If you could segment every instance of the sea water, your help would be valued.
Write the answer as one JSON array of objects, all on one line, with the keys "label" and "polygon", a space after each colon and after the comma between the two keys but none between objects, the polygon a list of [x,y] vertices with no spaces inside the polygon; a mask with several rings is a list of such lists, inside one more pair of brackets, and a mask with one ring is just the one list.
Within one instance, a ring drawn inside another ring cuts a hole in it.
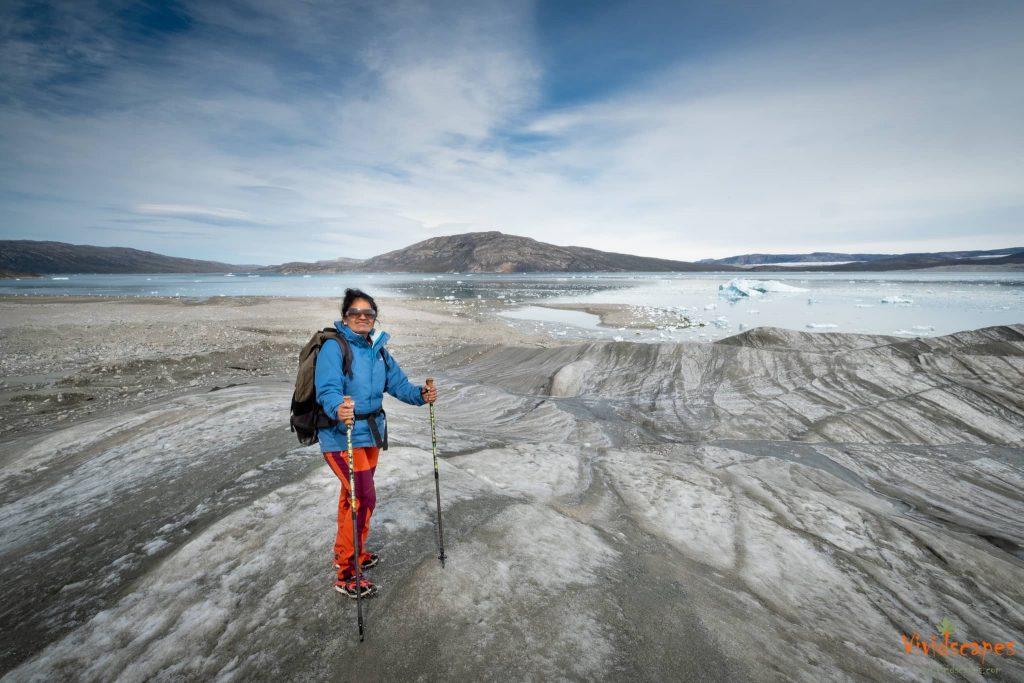
[{"label": "sea water", "polygon": [[[633,273],[425,274],[367,273],[292,275],[253,273],[185,274],[71,274],[0,281],[0,296],[172,297],[203,300],[215,297],[267,296],[272,297],[341,297],[346,287],[358,287],[383,298],[396,297],[431,298],[446,302],[456,311],[471,306],[487,306],[499,313],[514,327],[561,336],[657,341],[680,340],[709,341],[759,326],[775,326],[804,331],[835,331],[907,336],[931,336],[995,325],[1024,323],[1024,272],[939,272],[903,271],[879,273]],[[615,304],[633,307],[651,319],[651,329],[606,328],[591,314],[542,307],[547,303],[578,305]],[[690,319],[690,327],[662,324],[663,311]]]}]

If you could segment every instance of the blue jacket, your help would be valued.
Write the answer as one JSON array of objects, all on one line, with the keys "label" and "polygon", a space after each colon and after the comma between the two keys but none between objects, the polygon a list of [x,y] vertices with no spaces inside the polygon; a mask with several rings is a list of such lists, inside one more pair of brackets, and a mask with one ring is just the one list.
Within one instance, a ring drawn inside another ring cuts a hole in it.
[{"label": "blue jacket", "polygon": [[[382,404],[386,377],[387,392],[402,401],[414,405],[424,405],[420,387],[412,384],[393,357],[388,354],[388,370],[380,352],[389,339],[388,333],[379,331],[372,335],[372,344],[339,321],[335,321],[335,326],[349,341],[352,353],[351,378],[342,374],[342,352],[338,342],[331,340],[326,341],[318,354],[315,372],[316,398],[328,416],[336,419],[338,407],[346,394],[352,397],[357,414],[375,412]],[[318,430],[322,452],[347,450],[347,430],[344,424]],[[355,420],[352,431],[352,448],[376,445],[367,420]],[[384,435],[385,421],[383,414],[375,418],[380,435]]]}]

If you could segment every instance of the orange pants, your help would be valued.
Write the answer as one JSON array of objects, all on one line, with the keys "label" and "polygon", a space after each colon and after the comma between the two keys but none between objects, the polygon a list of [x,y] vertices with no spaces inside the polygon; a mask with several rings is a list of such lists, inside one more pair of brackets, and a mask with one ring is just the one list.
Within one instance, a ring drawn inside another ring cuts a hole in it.
[{"label": "orange pants", "polygon": [[[355,550],[353,543],[353,525],[349,485],[348,456],[347,451],[324,452],[325,459],[332,470],[342,483],[338,506],[337,532],[334,547],[334,555],[335,563],[341,566],[338,572],[339,577],[351,577],[356,575]],[[380,449],[375,447],[352,448],[354,458],[356,501],[356,521],[359,531],[360,562],[365,561],[370,555],[365,551],[370,519],[376,502],[373,478],[379,455]]]}]

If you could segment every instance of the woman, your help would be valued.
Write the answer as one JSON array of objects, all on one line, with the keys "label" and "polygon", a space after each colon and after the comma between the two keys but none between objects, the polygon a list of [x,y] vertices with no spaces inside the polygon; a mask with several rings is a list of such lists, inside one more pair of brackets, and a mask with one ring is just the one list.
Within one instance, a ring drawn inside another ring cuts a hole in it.
[{"label": "woman", "polygon": [[[334,546],[334,557],[337,574],[335,589],[353,598],[375,594],[376,586],[364,577],[358,582],[350,501],[346,424],[351,422],[355,477],[357,524],[360,536],[360,566],[366,570],[380,562],[379,556],[366,550],[369,523],[376,501],[373,477],[381,448],[387,449],[386,417],[382,409],[383,391],[409,404],[420,405],[436,401],[436,388],[414,386],[384,347],[390,337],[386,332],[373,330],[379,309],[371,296],[358,289],[346,289],[341,308],[342,320],[334,322],[339,334],[345,336],[351,351],[351,365],[349,375],[342,371],[344,355],[339,341],[331,339],[324,343],[317,357],[315,373],[316,397],[326,414],[337,418],[339,424],[318,430],[319,439],[325,459],[342,484],[338,508],[337,534]],[[343,401],[347,394],[354,402],[346,405]]]}]

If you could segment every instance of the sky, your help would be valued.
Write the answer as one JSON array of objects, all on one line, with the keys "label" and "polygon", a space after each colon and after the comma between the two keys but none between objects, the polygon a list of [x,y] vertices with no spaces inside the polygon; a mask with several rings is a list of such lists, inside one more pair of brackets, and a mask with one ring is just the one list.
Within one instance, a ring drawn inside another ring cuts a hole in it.
[{"label": "sky", "polygon": [[495,2],[239,0],[159,2],[4,2],[0,6],[0,239],[35,239],[132,248],[245,265],[373,256],[432,237],[493,229],[556,244],[686,260],[750,253],[859,252],[893,253],[1020,246],[1024,241],[1024,2],[930,0],[629,2],[569,0]]}]

